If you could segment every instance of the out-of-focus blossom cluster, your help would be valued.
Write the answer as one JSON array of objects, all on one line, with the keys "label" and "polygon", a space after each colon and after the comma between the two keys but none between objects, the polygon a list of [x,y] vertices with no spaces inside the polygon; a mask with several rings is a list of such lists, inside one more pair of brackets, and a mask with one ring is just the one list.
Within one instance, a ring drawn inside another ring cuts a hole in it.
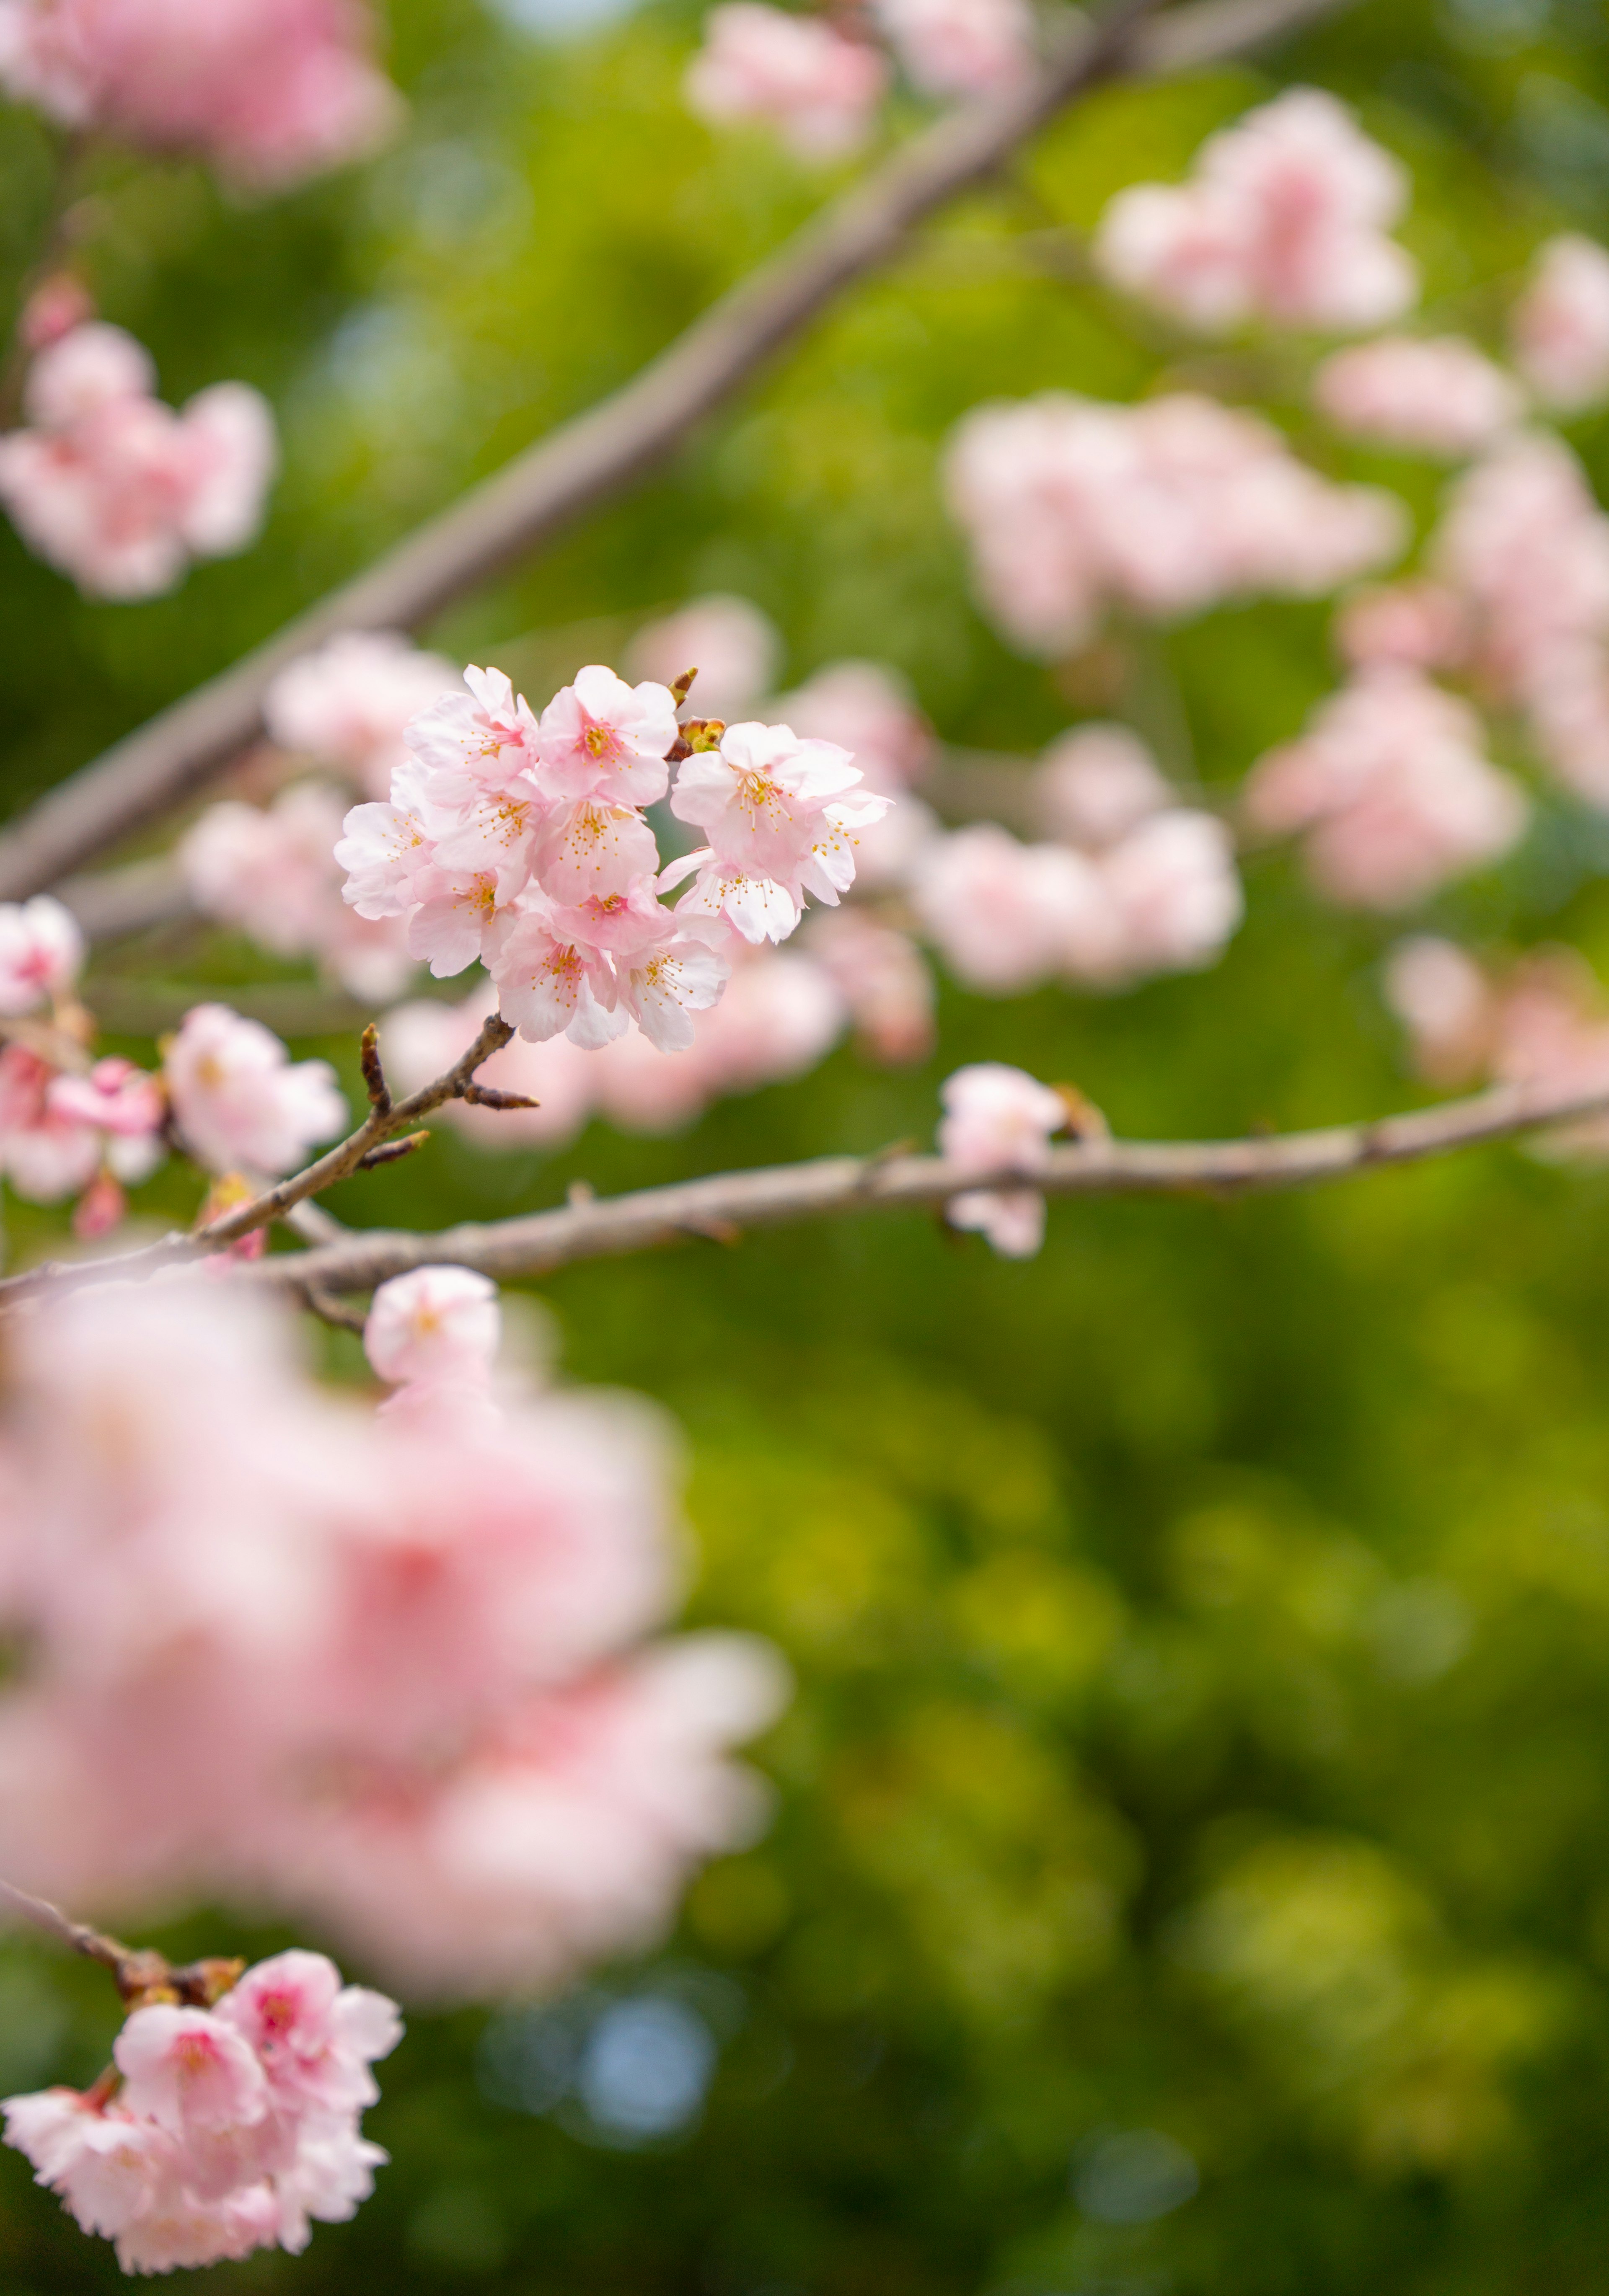
[{"label": "out-of-focus blossom cluster", "polygon": [[193,559],[231,555],[247,545],[259,528],[277,453],[274,420],[266,400],[247,384],[227,381],[203,390],[178,413],[155,398],[155,368],[146,349],[120,328],[89,319],[52,340],[32,359],[23,395],[28,426],[0,437],[0,498],[29,546],[92,594],[121,600],[155,595],[174,586]]},{"label": "out-of-focus blossom cluster", "polygon": [[373,2190],[374,2172],[389,2156],[360,2133],[363,2112],[380,2094],[370,2067],[394,2049],[402,2031],[396,2005],[380,1994],[343,1984],[334,1964],[319,1955],[293,1949],[252,1967],[211,2007],[150,2001],[133,2009],[115,2043],[111,2076],[83,2094],[62,2087],[5,2100],[6,2143],[22,2152],[85,2232],[112,2239],[125,2273],[153,2274],[242,2257],[259,2248],[306,2249],[313,2221],[345,2222]]},{"label": "out-of-focus blossom cluster", "polygon": [[[885,814],[891,800],[861,788],[863,775],[842,748],[774,725],[692,721],[693,746],[681,740],[672,692],[653,681],[629,687],[605,667],[583,668],[538,718],[499,672],[469,669],[464,690],[438,701],[408,726],[409,760],[394,775],[390,802],[363,805],[349,815],[337,857],[348,874],[344,897],[361,917],[406,919],[407,951],[446,978],[482,959],[497,985],[502,1013],[533,1043],[561,1035],[594,1050],[625,1034],[632,1021],[661,1052],[694,1043],[694,1015],[717,1003],[740,947],[784,940],[798,925],[808,894],[833,906],[855,879],[857,834]],[[644,808],[668,797],[672,814],[702,832],[707,842],[663,868]],[[673,910],[660,898],[693,880]],[[672,787],[670,752],[683,752]]]},{"label": "out-of-focus blossom cluster", "polygon": [[288,1315],[248,1283],[190,1277],[73,1299],[16,1327],[0,1447],[8,1497],[0,1538],[0,1615],[27,1655],[0,1693],[0,1867],[21,1882],[82,1909],[114,1915],[205,1898],[275,1906],[337,1932],[411,1988],[467,1996],[560,1980],[592,1957],[644,1948],[660,1932],[694,1864],[749,1835],[763,1810],[756,1782],[725,1756],[777,1710],[780,1669],[766,1647],[721,1635],[644,1643],[674,1601],[679,1559],[663,1435],[629,1399],[529,1390],[496,1374],[498,1311],[484,1278],[427,1267],[380,1288],[369,1321],[369,1355],[396,1391],[382,1413],[341,1401],[302,1374]]},{"label": "out-of-focus blossom cluster", "polygon": [[1300,834],[1309,873],[1319,890],[1335,901],[1391,911],[1415,906],[1451,878],[1494,861],[1516,844],[1531,812],[1520,785],[1485,758],[1482,720],[1473,707],[1408,667],[1390,665],[1367,670],[1316,710],[1303,736],[1266,755],[1254,768],[1244,791],[1245,816],[1254,829],[1271,835]]},{"label": "out-of-focus blossom cluster", "polygon": [[817,17],[785,11],[759,0],[723,0],[705,18],[703,45],[688,68],[685,92],[693,111],[716,127],[751,124],[772,127],[799,159],[817,163],[841,160],[862,147],[872,135],[891,77],[889,58],[868,35],[881,34],[912,86],[923,95],[949,100],[997,93],[1019,84],[1033,66],[1035,22],[1028,0],[872,0],[868,22],[850,33]]},{"label": "out-of-focus blossom cluster", "polygon": [[[1398,945],[1388,960],[1383,979],[1387,1002],[1407,1031],[1414,1066],[1427,1083],[1448,1088],[1486,1079],[1502,1085],[1589,1095],[1609,1091],[1609,1000],[1580,953],[1562,947],[1538,951],[1503,969],[1484,965],[1456,944],[1433,935],[1417,935]],[[1549,1153],[1609,1156],[1609,1121],[1597,1118],[1555,1128],[1545,1137]]]},{"label": "out-of-focus blossom cluster", "polygon": [[1124,727],[1091,726],[1074,730],[1052,746],[1038,771],[1038,793],[1042,816],[1058,841],[1024,844],[1004,828],[985,821],[936,839],[916,857],[910,890],[924,928],[959,980],[994,996],[1020,993],[1054,979],[1088,987],[1116,988],[1159,972],[1195,970],[1214,963],[1240,921],[1244,906],[1228,829],[1213,815],[1179,804],[1146,748]]},{"label": "out-of-focus blossom cluster", "polygon": [[[1068,1100],[1021,1070],[998,1062],[970,1064],[953,1074],[942,1087],[943,1115],[937,1132],[940,1153],[965,1171],[989,1177],[1019,1173],[1027,1177],[1045,1168],[1054,1135],[1067,1129],[1071,1117]],[[982,1232],[997,1252],[1014,1258],[1032,1257],[1043,1243],[1046,1213],[1044,1195],[1030,1186],[968,1190],[950,1200],[945,1214],[952,1226]]]},{"label": "out-of-focus blossom cluster", "polygon": [[1220,333],[1252,324],[1326,332],[1364,332],[1399,318],[1418,298],[1418,275],[1414,261],[1388,234],[1407,205],[1409,183],[1403,165],[1362,133],[1349,108],[1324,91],[1295,87],[1210,138],[1198,154],[1191,178],[1184,185],[1137,184],[1117,194],[1105,211],[1096,240],[1096,262],[1110,282],[1197,331]]},{"label": "out-of-focus blossom cluster", "polygon": [[1572,233],[1548,241],[1539,251],[1533,275],[1511,316],[1512,353],[1522,374],[1541,404],[1560,414],[1574,414],[1609,397],[1609,253],[1593,241]]},{"label": "out-of-focus blossom cluster", "polygon": [[218,1004],[196,1006],[165,1047],[161,1074],[144,1073],[122,1057],[93,1058],[87,1045],[93,1025],[72,993],[84,955],[81,937],[70,912],[46,895],[0,907],[0,1175],[23,1200],[45,1204],[79,1197],[76,1225],[86,1237],[103,1234],[122,1217],[125,1188],[151,1176],[174,1142],[213,1173],[259,1179],[284,1174],[300,1163],[310,1147],[343,1128],[349,1112],[327,1062],[290,1062],[283,1046],[267,1029]]},{"label": "out-of-focus blossom cluster", "polygon": [[1179,618],[1231,599],[1264,594],[1318,596],[1397,557],[1408,538],[1407,513],[1396,496],[1374,487],[1332,485],[1296,459],[1277,430],[1260,418],[1196,394],[1170,394],[1132,406],[1100,404],[1057,391],[1022,403],[982,406],[963,420],[949,450],[948,481],[950,504],[972,545],[978,585],[989,610],[1013,640],[1033,652],[1060,653],[1085,643],[1113,606],[1149,619]]},{"label": "out-of-focus blossom cluster", "polygon": [[374,149],[401,116],[401,99],[374,62],[374,24],[365,0],[0,0],[0,80],[10,94],[72,127],[99,130],[147,149],[199,153],[238,182],[263,188],[283,185]]},{"label": "out-of-focus blossom cluster", "polygon": [[1315,380],[1315,402],[1336,427],[1357,437],[1391,448],[1458,460],[1484,449],[1517,422],[1524,408],[1524,395],[1512,377],[1464,338],[1386,336],[1334,353],[1320,367]]}]

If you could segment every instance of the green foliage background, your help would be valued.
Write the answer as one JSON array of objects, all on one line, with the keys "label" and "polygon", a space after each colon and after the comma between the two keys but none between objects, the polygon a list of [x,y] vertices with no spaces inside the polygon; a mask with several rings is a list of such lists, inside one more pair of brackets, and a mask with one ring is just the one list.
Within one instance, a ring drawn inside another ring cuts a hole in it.
[{"label": "green foliage background", "polygon": [[[798,1670],[798,1702],[761,1751],[779,1793],[769,1838],[705,1874],[661,1959],[601,1983],[705,1988],[725,2043],[702,2126],[673,2146],[612,2150],[579,2117],[511,2112],[476,2081],[480,2012],[414,2020],[372,2124],[396,2163],[354,2226],[320,2230],[308,2256],[221,2268],[243,2287],[504,2289],[538,2296],[1374,2296],[1598,2292],[1609,2275],[1609,1180],[1500,1152],[1296,1200],[1063,1206],[1038,1262],[1008,1266],[917,1219],[882,1219],[572,1271],[546,1287],[570,1374],[661,1397],[685,1429],[700,1565],[692,1614],[775,1636]],[[0,532],[4,776],[19,802],[215,667],[534,436],[628,375],[820,196],[763,141],[709,139],[677,98],[695,18],[671,0],[568,45],[538,43],[464,0],[394,0],[393,65],[415,107],[408,140],[373,167],[261,208],[231,204],[199,172],[99,159],[88,266],[108,313],[153,345],[168,397],[241,374],[275,396],[288,455],[264,545],[150,606],[87,605]],[[1378,0],[1265,66],[1101,96],[840,310],[663,472],[433,634],[543,693],[656,608],[714,586],[749,592],[785,629],[792,678],[847,652],[901,664],[947,738],[1029,752],[1089,705],[1006,653],[974,611],[934,480],[946,429],[977,399],[1055,384],[1121,398],[1205,368],[1035,258],[1048,222],[1086,226],[1118,183],[1180,170],[1202,133],[1288,78],[1350,94],[1419,180],[1409,227],[1437,317],[1490,335],[1519,266],[1548,228],[1609,226],[1609,47],[1598,0],[1473,0],[1444,15]],[[486,1157],[448,1139],[338,1205],[345,1218],[435,1224],[687,1173],[928,1134],[941,1076],[981,1056],[1077,1080],[1126,1132],[1178,1135],[1341,1119],[1408,1097],[1375,985],[1385,930],[1323,913],[1276,858],[1251,864],[1251,920],[1218,972],[1113,999],[943,997],[940,1053],[917,1073],[877,1073],[846,1050],[806,1082],[720,1106],[686,1136],[648,1144],[595,1128],[563,1158]],[[1128,654],[1120,700],[1181,771],[1230,782],[1332,679],[1319,610],[1224,612]],[[1567,939],[1609,960],[1604,832],[1552,801],[1509,868],[1448,898],[1441,921],[1478,940]],[[97,1978],[19,1946],[0,1956],[0,2087],[91,2075],[111,2029]],[[1165,2131],[1200,2162],[1199,2196],[1153,2223],[1119,2227],[1080,2211],[1076,2169],[1104,2131]],[[10,2296],[109,2286],[116,2272],[5,2157],[0,2162],[0,2286]],[[50,196],[50,142],[22,115],[0,122],[0,258],[17,279]],[[233,944],[159,941],[117,959],[123,989],[286,978]],[[1264,389],[1316,461],[1343,468],[1285,373],[1254,360],[1218,378]],[[1358,456],[1353,466],[1433,501],[1423,472]],[[15,1209],[12,1245],[36,1250],[52,1222]],[[1609,430],[1577,440],[1609,479]],[[175,1934],[217,1948],[218,1918]]]}]

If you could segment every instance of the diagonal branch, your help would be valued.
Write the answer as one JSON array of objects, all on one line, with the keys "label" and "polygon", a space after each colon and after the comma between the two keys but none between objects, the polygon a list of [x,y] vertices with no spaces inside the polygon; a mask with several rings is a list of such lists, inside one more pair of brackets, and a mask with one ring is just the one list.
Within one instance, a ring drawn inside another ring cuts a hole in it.
[{"label": "diagonal branch", "polygon": [[[745,1230],[882,1210],[944,1208],[955,1196],[981,1188],[1036,1189],[1050,1195],[1188,1194],[1219,1196],[1264,1193],[1349,1177],[1376,1167],[1415,1161],[1549,1126],[1609,1115],[1609,1087],[1540,1090],[1504,1087],[1436,1107],[1357,1124],[1272,1136],[1203,1142],[1145,1143],[1092,1136],[1053,1152],[1042,1170],[981,1175],[934,1156],[895,1154],[834,1158],[699,1179],[603,1200],[577,1189],[564,1206],[496,1223],[465,1224],[432,1234],[383,1230],[349,1233],[303,1253],[267,1258],[239,1270],[240,1279],[328,1302],[423,1266],[461,1265],[502,1280],[544,1275],[575,1262],[637,1252],[694,1237],[736,1242]],[[201,1234],[114,1258],[38,1267],[0,1283],[0,1310],[37,1296],[144,1276],[226,1242],[223,1221]]]},{"label": "diagonal branch", "polygon": [[1295,30],[1350,0],[1196,0],[1149,24],[1157,0],[1119,0],[1098,25],[1080,20],[1041,74],[1024,87],[945,115],[809,222],[772,258],[731,290],[623,389],[554,431],[246,658],[165,711],[37,801],[0,840],[0,898],[18,898],[54,882],[187,798],[262,734],[265,691],[288,663],[347,629],[415,628],[660,459],[853,282],[893,257],[915,226],[990,172],[1077,94],[1111,77],[1186,70]]}]

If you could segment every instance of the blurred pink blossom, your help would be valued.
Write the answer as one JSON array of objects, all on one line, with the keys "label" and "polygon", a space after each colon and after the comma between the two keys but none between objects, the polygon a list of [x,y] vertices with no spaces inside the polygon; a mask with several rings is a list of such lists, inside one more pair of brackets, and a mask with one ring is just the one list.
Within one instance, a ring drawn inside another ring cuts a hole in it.
[{"label": "blurred pink blossom", "polygon": [[1395,667],[1427,671],[1458,668],[1466,657],[1470,641],[1468,614],[1463,601],[1453,589],[1425,578],[1360,588],[1338,607],[1334,626],[1336,646],[1345,662],[1354,670]]},{"label": "blurred pink blossom", "polygon": [[950,504],[973,546],[978,585],[986,605],[1015,644],[1051,655],[1087,642],[1112,605],[1159,619],[1199,612],[1229,598],[1265,594],[1318,595],[1394,558],[1407,539],[1406,513],[1396,497],[1374,488],[1333,486],[1293,458],[1280,434],[1260,418],[1193,394],[1167,395],[1133,407],[1106,406],[1053,392],[1025,402],[981,406],[965,418],[952,439],[947,472]]},{"label": "blurred pink blossom", "polygon": [[1035,803],[1047,833],[1085,849],[1102,849],[1116,842],[1143,821],[1169,806],[1174,793],[1147,746],[1128,728],[1117,724],[1089,724],[1071,729],[1047,747],[1035,777]]},{"label": "blurred pink blossom", "polygon": [[941,97],[981,95],[1017,85],[1031,69],[1035,55],[1035,19],[1027,0],[874,0],[874,14],[911,83],[924,94]]},{"label": "blurred pink blossom", "polygon": [[877,921],[860,907],[847,906],[816,917],[809,930],[809,953],[825,970],[853,1020],[858,1044],[872,1058],[886,1065],[902,1065],[924,1059],[936,1043],[935,996],[932,973],[910,934]]},{"label": "blurred pink blossom", "polygon": [[231,555],[244,548],[259,530],[277,453],[272,413],[259,393],[240,382],[213,384],[176,414],[152,395],[154,376],[147,353],[121,330],[94,322],[74,330],[37,356],[29,372],[25,405],[32,426],[0,436],[0,496],[28,545],[92,594],[118,598],[152,596],[175,586],[191,559]]},{"label": "blurred pink blossom", "polygon": [[1314,403],[1342,430],[1387,447],[1461,460],[1482,450],[1521,418],[1524,397],[1512,379],[1466,340],[1454,335],[1425,339],[1386,336],[1334,353],[1319,368],[1314,380]]},{"label": "blurred pink blossom", "polygon": [[1458,945],[1434,935],[1416,935],[1398,944],[1391,953],[1383,973],[1386,1003],[1408,1031],[1415,1067],[1426,1081],[1440,1086],[1456,1086],[1472,1081],[1485,1071],[1492,1053],[1498,1006],[1484,969]]},{"label": "blurred pink blossom", "polygon": [[279,673],[265,695],[264,711],[267,730],[276,743],[346,772],[371,798],[386,799],[393,774],[408,755],[402,737],[407,726],[458,683],[458,674],[444,658],[416,649],[405,636],[383,632],[345,632]]},{"label": "blurred pink blossom", "polygon": [[370,1364],[380,1378],[399,1388],[448,1385],[485,1388],[488,1383],[501,1337],[501,1318],[496,1285],[472,1269],[429,1266],[389,1280],[375,1290],[365,1330],[364,1344]]},{"label": "blurred pink blossom", "polygon": [[1551,239],[1540,249],[1533,274],[1511,316],[1512,352],[1521,373],[1543,405],[1564,415],[1585,409],[1609,396],[1609,251],[1584,235],[1568,233]]},{"label": "blurred pink blossom", "polygon": [[825,163],[848,156],[868,140],[886,86],[889,67],[876,48],[845,37],[820,19],[783,12],[759,0],[722,0],[704,18],[704,46],[689,68],[685,84],[687,101],[696,114],[717,126],[754,122],[774,126],[800,159]]},{"label": "blurred pink blossom", "polygon": [[[940,1090],[945,1112],[938,1129],[939,1153],[963,1170],[990,1177],[1009,1171],[1030,1175],[1046,1168],[1053,1136],[1067,1128],[1070,1112],[1062,1096],[1019,1069],[991,1062],[965,1067],[951,1075]],[[982,1231],[998,1253],[1018,1258],[1033,1256],[1043,1241],[1046,1203],[1036,1189],[972,1190],[954,1198],[945,1210],[951,1226]]]},{"label": "blurred pink blossom", "polygon": [[1530,809],[1519,785],[1485,758],[1482,722],[1469,705],[1408,670],[1385,668],[1366,674],[1319,706],[1302,737],[1264,756],[1244,787],[1247,821],[1264,833],[1302,835],[1307,868],[1320,891],[1337,902],[1390,911],[1415,906],[1452,878],[1485,865],[1509,851],[1526,828]]},{"label": "blurred pink blossom", "polygon": [[214,1003],[192,1008],[164,1053],[164,1073],[178,1129],[187,1151],[215,1173],[242,1170],[265,1177],[288,1173],[301,1163],[310,1148],[343,1130],[349,1118],[330,1063],[316,1060],[291,1064],[280,1040],[261,1025]]},{"label": "blurred pink blossom", "polygon": [[78,978],[86,951],[83,935],[70,911],[49,895],[37,895],[25,902],[0,904],[0,1016],[10,1018],[27,1014],[70,993]]},{"label": "blurred pink blossom", "polygon": [[692,714],[729,721],[743,718],[773,686],[781,654],[781,638],[771,620],[749,599],[717,593],[691,602],[666,617],[644,626],[630,643],[629,658],[634,674],[668,686],[690,668],[699,672],[687,705]]},{"label": "blurred pink blossom", "polygon": [[1207,140],[1183,186],[1137,185],[1120,193],[1105,209],[1096,241],[1096,263],[1112,283],[1203,332],[1225,332],[1257,320],[1280,328],[1363,332],[1399,318],[1417,299],[1417,271],[1410,257],[1387,234],[1407,204],[1409,178],[1400,162],[1361,133],[1350,109],[1323,90],[1293,88]]},{"label": "blurred pink blossom", "polygon": [[194,151],[243,184],[281,185],[374,150],[401,116],[400,98],[373,62],[373,23],[363,0],[0,0],[0,76],[13,96],[35,103],[70,127],[96,128],[152,148]]}]

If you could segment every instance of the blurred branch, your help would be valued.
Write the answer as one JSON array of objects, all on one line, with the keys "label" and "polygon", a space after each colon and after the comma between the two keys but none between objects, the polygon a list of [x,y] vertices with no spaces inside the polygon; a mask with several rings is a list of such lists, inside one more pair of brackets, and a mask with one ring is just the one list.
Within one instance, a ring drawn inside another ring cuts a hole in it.
[{"label": "blurred branch", "polygon": [[1042,73],[1026,86],[945,115],[809,222],[776,255],[739,283],[623,389],[555,430],[241,661],[172,707],[37,801],[0,840],[0,898],[18,898],[53,883],[185,799],[261,734],[263,696],[285,665],[345,629],[414,628],[658,461],[850,284],[896,254],[911,229],[961,191],[995,173],[1013,151],[1082,91],[1116,76],[1177,72],[1293,31],[1349,0],[1195,0],[1150,23],[1156,0],[1117,0],[1097,24],[1080,19]]},{"label": "blurred branch", "polygon": [[[1043,1170],[980,1175],[936,1157],[892,1154],[837,1158],[709,1177],[607,1199],[575,1192],[562,1207],[491,1224],[465,1224],[430,1234],[401,1231],[352,1232],[303,1253],[265,1259],[240,1269],[240,1279],[328,1301],[425,1265],[456,1264],[502,1280],[547,1275],[571,1263],[646,1250],[694,1236],[735,1242],[744,1230],[889,1209],[941,1209],[957,1195],[981,1189],[1035,1190],[1052,1196],[1190,1194],[1217,1197],[1283,1190],[1428,1158],[1555,1124],[1609,1114],[1609,1088],[1546,1094],[1505,1087],[1433,1108],[1364,1123],[1286,1135],[1211,1142],[1146,1143],[1092,1136],[1053,1152]],[[210,1229],[114,1258],[42,1267],[0,1283],[0,1308],[43,1294],[148,1275],[226,1242],[271,1200],[266,1197]],[[281,1198],[337,1159],[354,1169],[349,1143],[271,1195]],[[395,1112],[421,1113],[419,1095]]]}]

